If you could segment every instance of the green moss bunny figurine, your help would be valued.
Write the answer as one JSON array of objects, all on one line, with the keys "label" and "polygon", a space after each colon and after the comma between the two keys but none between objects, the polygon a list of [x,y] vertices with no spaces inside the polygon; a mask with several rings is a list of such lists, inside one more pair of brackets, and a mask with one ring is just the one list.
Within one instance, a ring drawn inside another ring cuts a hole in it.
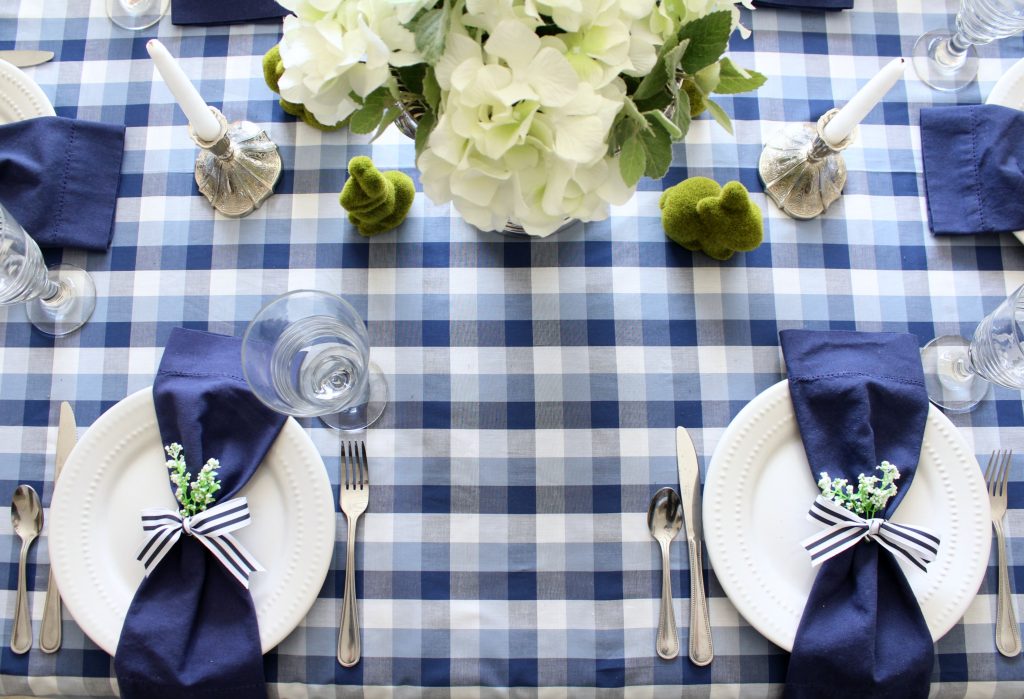
[{"label": "green moss bunny figurine", "polygon": [[728,260],[736,251],[752,251],[761,244],[763,237],[763,226],[761,210],[749,197],[747,190],[740,182],[732,181],[721,187],[713,180],[702,177],[693,177],[665,190],[660,199],[663,226],[667,236],[676,243],[692,251],[700,251],[717,260]]},{"label": "green moss bunny figurine", "polygon": [[[278,45],[274,45],[264,56],[262,63],[265,81],[268,86],[274,93],[281,94],[277,83],[284,72],[284,68]],[[325,125],[319,122],[303,105],[289,102],[282,98],[278,101],[285,112],[300,119],[309,125],[324,131],[335,131],[345,126],[345,121],[332,125]]]},{"label": "green moss bunny figurine", "polygon": [[349,212],[349,219],[357,228],[361,235],[368,237],[393,229],[404,221],[412,205],[415,194],[415,185],[408,175],[396,170],[380,172],[369,157],[358,156],[351,159],[348,166],[349,176],[340,195],[341,206]]}]

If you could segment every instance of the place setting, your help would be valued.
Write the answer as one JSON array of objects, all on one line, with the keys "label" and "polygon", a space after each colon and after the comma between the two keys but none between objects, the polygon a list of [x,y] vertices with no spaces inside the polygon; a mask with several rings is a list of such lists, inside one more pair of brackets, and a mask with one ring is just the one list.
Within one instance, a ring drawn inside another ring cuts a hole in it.
[{"label": "place setting", "polygon": [[780,696],[789,699],[1020,695],[1024,690],[1019,598],[1021,402],[1024,398],[1024,220],[1017,138],[1024,123],[1024,10],[966,0],[947,12],[889,0],[710,0],[706,3],[398,0],[203,2],[196,0],[111,0],[0,11],[0,429],[0,474],[12,496],[0,693],[6,696],[234,697],[407,696]]}]

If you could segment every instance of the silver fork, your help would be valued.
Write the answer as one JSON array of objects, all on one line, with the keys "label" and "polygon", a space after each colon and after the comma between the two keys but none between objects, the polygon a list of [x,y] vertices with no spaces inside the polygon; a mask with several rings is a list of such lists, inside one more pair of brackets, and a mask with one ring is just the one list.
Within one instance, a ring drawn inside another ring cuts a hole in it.
[{"label": "silver fork", "polygon": [[1010,592],[1005,543],[1002,522],[1007,509],[1007,488],[1012,454],[1012,450],[1004,452],[993,451],[984,474],[990,498],[992,521],[996,535],[998,550],[998,566],[999,570],[997,606],[997,620],[995,637],[997,649],[1005,656],[1012,657],[1019,655],[1022,648],[1020,634],[1014,611]]},{"label": "silver fork", "polygon": [[355,551],[356,529],[359,517],[366,511],[368,503],[369,481],[365,441],[342,442],[340,462],[340,500],[342,512],[347,516],[348,533],[343,604],[337,654],[337,659],[342,666],[351,667],[357,664],[361,657],[361,645],[355,579]]}]

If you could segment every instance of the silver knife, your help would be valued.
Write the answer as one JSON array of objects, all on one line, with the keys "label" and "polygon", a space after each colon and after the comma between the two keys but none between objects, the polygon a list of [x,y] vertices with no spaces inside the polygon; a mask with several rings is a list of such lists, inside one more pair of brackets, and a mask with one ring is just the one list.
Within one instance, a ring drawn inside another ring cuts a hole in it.
[{"label": "silver knife", "polygon": [[710,623],[703,581],[703,572],[701,548],[702,527],[701,510],[700,468],[695,448],[685,428],[677,426],[677,461],[680,480],[680,491],[684,513],[686,537],[688,543],[690,579],[689,655],[692,662],[699,666],[705,666],[712,662],[714,656]]},{"label": "silver knife", "polygon": [[[40,633],[40,649],[46,653],[54,653],[60,648],[62,637],[62,618],[60,594],[53,573],[51,565]],[[67,402],[62,402],[58,427],[54,480],[55,486],[68,456],[76,444],[76,421],[71,405]]]},{"label": "silver knife", "polygon": [[39,65],[47,62],[53,59],[54,55],[53,51],[35,50],[0,50],[0,59],[4,60],[17,67],[27,67]]}]

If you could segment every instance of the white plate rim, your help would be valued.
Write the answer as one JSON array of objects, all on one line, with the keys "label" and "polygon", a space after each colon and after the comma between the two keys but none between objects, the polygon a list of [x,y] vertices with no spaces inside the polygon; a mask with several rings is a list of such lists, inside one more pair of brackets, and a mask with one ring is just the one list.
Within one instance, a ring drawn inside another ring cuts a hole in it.
[{"label": "white plate rim", "polygon": [[[0,101],[22,117],[16,121],[45,116],[56,116],[55,110],[44,92],[27,74],[9,62],[0,59]],[[4,120],[0,117],[0,123],[13,123]]]},{"label": "white plate rim", "polygon": [[[72,617],[89,637],[110,655],[114,655],[124,619],[110,601],[102,607],[103,591],[83,583],[84,577],[75,573],[88,557],[89,535],[81,525],[82,515],[91,504],[89,486],[83,487],[82,480],[95,484],[102,476],[103,453],[113,453],[148,429],[147,420],[156,428],[151,386],[127,396],[104,413],[84,432],[69,456],[55,488],[47,518],[47,531],[50,562],[64,603]],[[316,600],[329,570],[334,551],[336,518],[332,488],[321,456],[307,433],[293,418],[288,418],[262,466],[252,480],[258,479],[264,469],[296,469],[297,476],[290,481],[302,483],[302,487],[293,487],[289,500],[296,503],[303,517],[288,519],[302,545],[287,553],[288,574],[276,588],[267,591],[264,600],[254,598],[263,654],[274,648],[301,623]],[[134,561],[135,550],[127,550],[118,554]],[[135,502],[129,506],[134,510],[149,506],[148,502]],[[260,560],[268,568],[272,561]],[[168,499],[173,502],[168,486]]]},{"label": "white plate rim", "polygon": [[[1019,110],[1024,110],[1024,59],[1020,59],[1005,73],[998,80],[986,100],[986,104],[991,104],[1003,106]],[[1022,243],[1024,243],[1024,230],[1013,231],[1014,236]]]},{"label": "white plate rim", "polygon": [[[768,639],[785,650],[790,651],[800,616],[787,614],[776,598],[772,604],[765,605],[753,595],[774,596],[766,575],[750,576],[750,571],[738,568],[735,560],[750,556],[738,522],[726,516],[730,487],[742,497],[743,489],[734,487],[738,467],[728,468],[733,450],[755,446],[757,436],[750,434],[751,426],[777,412],[774,429],[784,420],[795,421],[787,380],[783,379],[758,395],[739,412],[723,433],[708,465],[703,500],[705,542],[710,563],[726,595],[746,621]],[[955,475],[960,479],[954,489],[944,482],[953,476],[949,473],[938,473],[949,491],[964,496],[964,516],[959,517],[954,537],[944,537],[939,559],[932,563],[929,575],[940,574],[937,564],[956,562],[967,573],[960,580],[957,597],[945,601],[938,614],[927,599],[921,605],[934,641],[940,639],[960,620],[977,593],[987,569],[991,540],[988,496],[980,468],[967,442],[945,414],[930,404],[921,459],[938,454],[932,442],[940,438],[948,441],[943,446],[952,452],[951,461],[968,467]],[[779,614],[773,620],[770,610]],[[893,519],[900,520],[900,510]],[[745,465],[750,469],[751,456]],[[917,522],[927,527],[929,522]]]}]

